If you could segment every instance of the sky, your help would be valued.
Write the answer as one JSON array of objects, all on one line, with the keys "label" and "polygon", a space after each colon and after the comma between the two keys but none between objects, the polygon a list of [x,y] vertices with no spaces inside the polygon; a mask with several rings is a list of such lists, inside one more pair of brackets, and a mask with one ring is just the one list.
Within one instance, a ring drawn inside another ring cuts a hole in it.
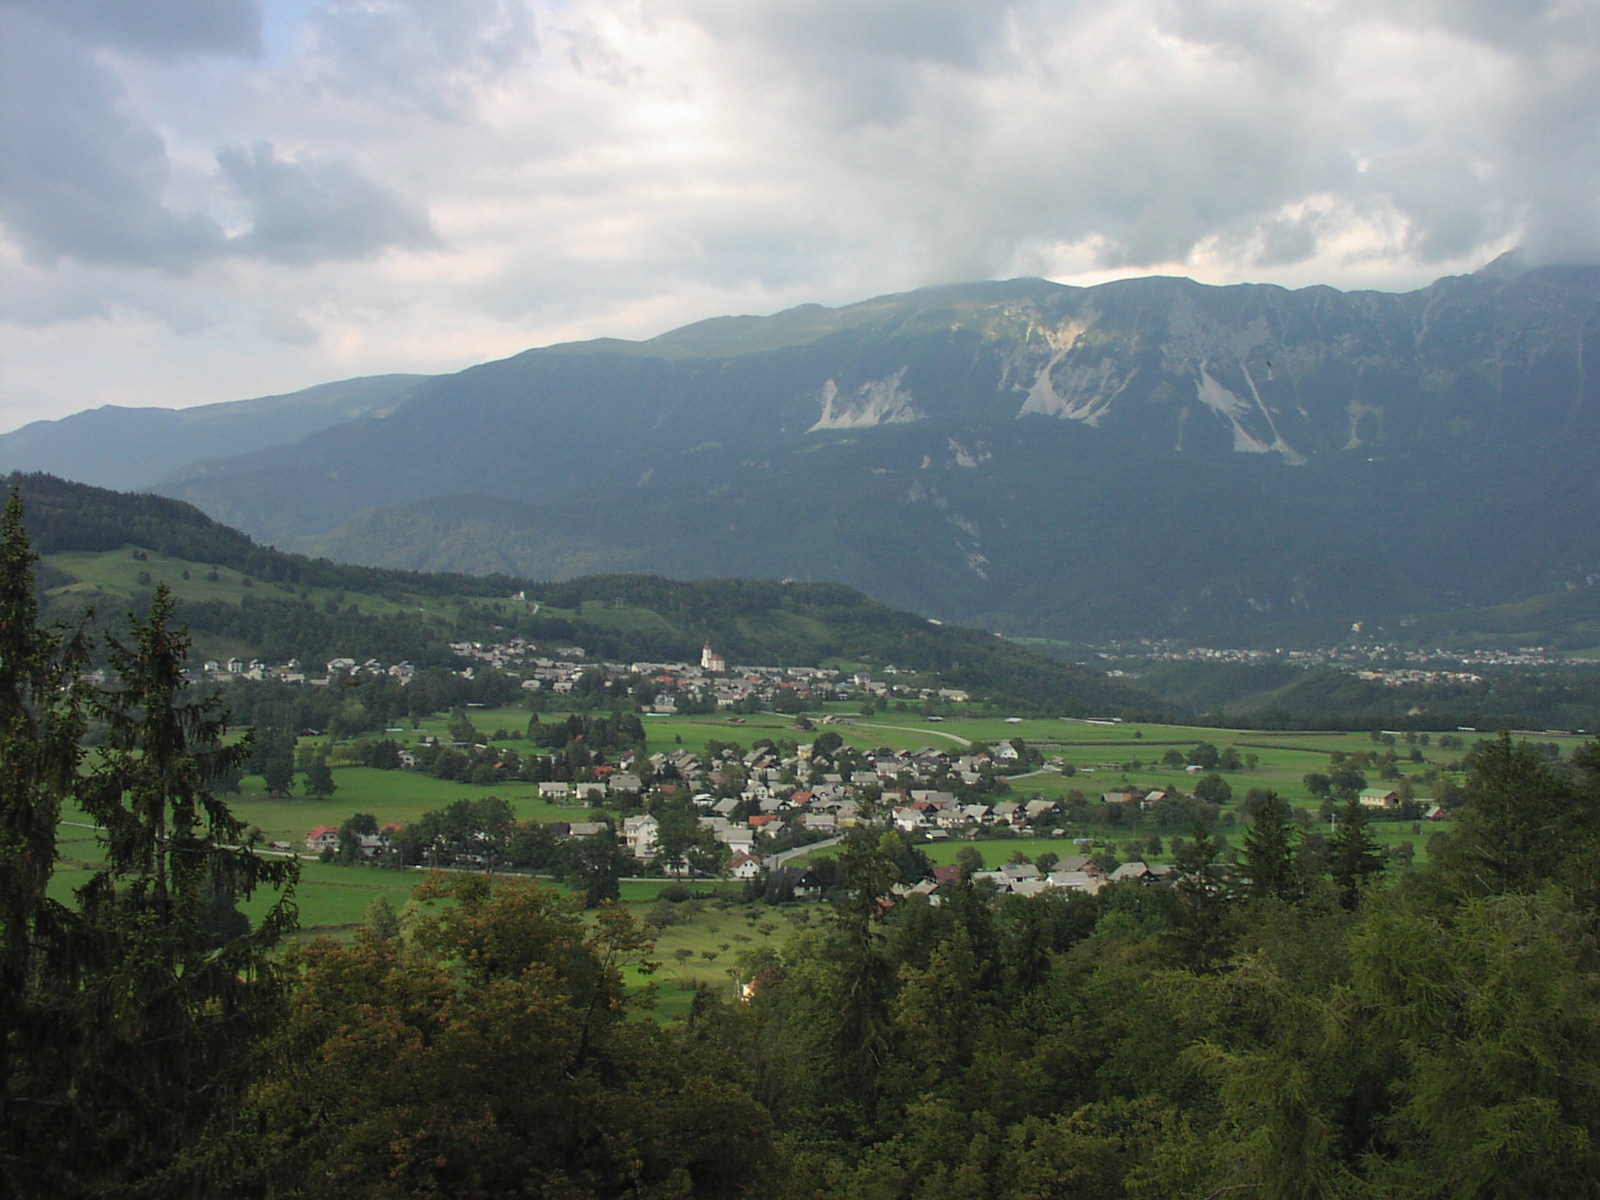
[{"label": "sky", "polygon": [[0,431],[106,404],[175,407],[265,395],[370,373],[451,371],[543,344],[598,336],[647,337],[703,317],[845,302],[936,283],[1034,274],[1076,285],[1146,274],[1183,274],[1209,282],[1406,290],[1474,269],[1516,245],[1538,261],[1600,261],[1600,6],[1589,0],[7,0],[0,4]]}]

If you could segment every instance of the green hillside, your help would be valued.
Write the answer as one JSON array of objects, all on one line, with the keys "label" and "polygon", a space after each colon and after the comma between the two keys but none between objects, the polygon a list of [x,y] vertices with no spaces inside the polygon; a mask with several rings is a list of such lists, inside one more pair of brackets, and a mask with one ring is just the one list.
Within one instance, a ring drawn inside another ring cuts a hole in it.
[{"label": "green hillside", "polygon": [[937,675],[946,684],[1026,707],[1068,714],[1157,712],[1159,707],[1145,694],[1085,668],[1048,658],[980,631],[939,624],[881,605],[842,585],[726,579],[676,581],[654,576],[608,575],[544,584],[503,576],[446,575],[355,567],[264,548],[179,501],[124,494],[34,475],[12,478],[24,498],[30,536],[44,557],[38,575],[48,617],[72,621],[88,610],[92,626],[118,626],[128,611],[142,611],[158,584],[165,584],[178,600],[177,618],[191,629],[197,655],[317,663],[333,657],[407,660],[419,666],[454,664],[449,641],[531,641],[581,647],[592,657],[622,661],[695,659],[707,639],[733,662],[760,665],[864,664]]}]

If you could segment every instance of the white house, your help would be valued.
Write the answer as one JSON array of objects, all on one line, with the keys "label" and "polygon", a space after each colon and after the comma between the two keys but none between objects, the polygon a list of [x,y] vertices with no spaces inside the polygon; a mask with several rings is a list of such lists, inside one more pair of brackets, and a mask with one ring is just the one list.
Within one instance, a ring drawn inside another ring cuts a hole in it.
[{"label": "white house", "polygon": [[623,839],[629,854],[642,860],[654,857],[658,844],[658,822],[651,814],[626,817],[623,824]]}]

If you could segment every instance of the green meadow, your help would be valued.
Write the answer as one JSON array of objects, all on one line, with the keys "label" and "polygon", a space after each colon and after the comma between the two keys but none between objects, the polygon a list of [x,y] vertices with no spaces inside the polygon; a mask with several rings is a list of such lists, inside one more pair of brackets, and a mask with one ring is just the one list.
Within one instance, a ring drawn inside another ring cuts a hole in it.
[{"label": "green meadow", "polygon": [[556,805],[539,798],[536,784],[522,783],[491,787],[435,779],[417,772],[336,765],[331,768],[336,791],[329,799],[319,800],[292,795],[285,799],[268,797],[261,777],[245,775],[240,793],[227,799],[237,815],[266,834],[268,841],[288,841],[298,850],[311,829],[320,825],[337,826],[354,813],[372,813],[381,824],[407,824],[429,811],[445,808],[456,801],[495,795],[509,803],[520,821],[580,821],[593,819],[593,810],[584,805]]}]

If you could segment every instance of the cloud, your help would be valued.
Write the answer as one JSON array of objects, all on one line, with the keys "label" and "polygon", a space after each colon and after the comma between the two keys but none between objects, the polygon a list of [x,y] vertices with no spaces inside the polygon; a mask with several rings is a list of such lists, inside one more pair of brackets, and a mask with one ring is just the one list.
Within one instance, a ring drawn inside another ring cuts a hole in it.
[{"label": "cloud", "polygon": [[439,119],[456,120],[470,115],[487,83],[524,64],[537,47],[534,19],[527,7],[516,0],[329,0],[310,20],[307,77],[325,94],[354,95],[369,103],[378,100]]},{"label": "cloud", "polygon": [[223,248],[221,228],[203,214],[171,210],[161,199],[170,167],[162,138],[126,110],[123,89],[112,72],[96,63],[80,41],[36,20],[30,12],[0,9],[0,45],[7,47],[0,65],[0,220],[32,260],[46,262],[66,257],[86,262],[182,271]]},{"label": "cloud", "polygon": [[94,46],[170,60],[198,53],[252,55],[260,51],[261,12],[256,0],[18,0],[10,0],[14,6],[69,31]]},{"label": "cloud", "polygon": [[833,304],[930,282],[1031,272],[1076,281],[1157,270],[1207,278],[1401,288],[1478,265],[1518,241],[1536,258],[1600,261],[1600,9],[1587,0],[641,0],[151,0],[15,0],[0,8],[8,50],[0,125],[0,253],[27,266],[27,286],[10,288],[0,318],[26,327],[62,323],[84,334],[140,318],[144,353],[195,309],[209,318],[173,346],[272,343],[252,361],[303,365],[308,384],[323,370],[441,369],[561,337],[646,334],[721,311],[767,311],[810,299]]},{"label": "cloud", "polygon": [[766,3],[748,3],[743,0],[684,0],[680,12],[703,29],[735,59],[749,60],[749,88],[764,89],[774,68],[801,84],[810,111],[835,126],[902,119],[926,98],[931,78],[946,72],[970,73],[982,70],[1005,45],[1013,5],[1002,0],[883,0],[865,5],[857,0],[770,0]]},{"label": "cloud", "polygon": [[228,241],[234,251],[290,265],[371,258],[387,248],[432,249],[439,245],[425,209],[367,178],[348,163],[311,156],[292,161],[279,158],[271,144],[263,142],[248,148],[233,145],[218,152],[217,163],[232,189],[245,203],[250,215],[250,228]]}]

